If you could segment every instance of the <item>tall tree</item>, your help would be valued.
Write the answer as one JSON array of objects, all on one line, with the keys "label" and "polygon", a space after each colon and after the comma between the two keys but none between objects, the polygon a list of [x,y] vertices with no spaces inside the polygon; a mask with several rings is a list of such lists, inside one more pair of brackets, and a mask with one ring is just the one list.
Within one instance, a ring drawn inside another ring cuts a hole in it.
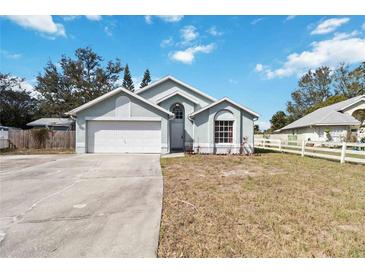
[{"label": "tall tree", "polygon": [[365,94],[365,62],[364,62],[350,72],[348,65],[342,64],[334,71],[334,90],[335,94],[343,95],[347,98],[351,98],[360,95]]},{"label": "tall tree", "polygon": [[124,69],[124,75],[123,82],[122,86],[127,89],[133,92],[134,92],[134,86],[131,74],[129,68],[128,64],[127,63]]},{"label": "tall tree", "polygon": [[273,131],[281,128],[287,125],[288,123],[288,118],[284,111],[277,111],[272,117],[270,121],[271,125],[271,130]]},{"label": "tall tree", "polygon": [[310,107],[326,100],[331,96],[331,90],[330,90],[332,81],[331,76],[331,70],[327,67],[321,67],[317,69],[316,68],[315,72],[309,71],[304,75],[300,79],[298,83],[298,88],[291,94],[292,100],[287,103],[287,111],[290,116],[289,120],[295,120],[302,117]]},{"label": "tall tree", "polygon": [[103,58],[95,53],[92,49],[88,48],[80,48],[75,51],[75,59],[66,56],[62,56],[58,66],[49,61],[44,69],[44,73],[38,75],[35,90],[40,93],[40,110],[43,116],[63,116],[64,113],[101,95],[115,88],[119,78],[120,74],[123,70],[119,59],[107,62],[105,68],[102,64]]},{"label": "tall tree", "polygon": [[320,108],[321,108],[337,103],[345,100],[348,99],[347,97],[341,94],[340,94],[329,97],[327,100],[326,100],[322,102],[316,104],[310,107],[306,110],[305,115],[310,113]]},{"label": "tall tree", "polygon": [[151,82],[151,78],[149,69],[146,69],[144,73],[144,75],[142,81],[140,85],[140,88],[142,88],[146,86],[149,86],[147,85]]},{"label": "tall tree", "polygon": [[27,91],[24,87],[24,79],[16,77],[13,77],[8,74],[0,73],[0,124],[7,126],[17,127],[22,128],[26,127],[26,124],[32,120],[37,110],[37,100],[31,96],[30,92]]}]

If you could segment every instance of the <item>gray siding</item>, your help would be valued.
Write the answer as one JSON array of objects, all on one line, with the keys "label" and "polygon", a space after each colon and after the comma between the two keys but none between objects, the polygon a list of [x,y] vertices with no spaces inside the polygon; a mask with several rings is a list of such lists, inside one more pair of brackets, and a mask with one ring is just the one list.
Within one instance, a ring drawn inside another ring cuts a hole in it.
[{"label": "gray siding", "polygon": [[189,89],[171,80],[168,80],[139,94],[141,96],[155,103],[160,99],[169,95],[177,91],[179,91],[183,94],[187,94],[189,96],[194,98],[198,103],[195,110],[197,110],[207,105],[212,103],[213,101],[205,97],[200,95]]},{"label": "gray siding", "polygon": [[219,149],[219,146],[215,145],[214,138],[214,125],[215,117],[218,112],[222,110],[226,110],[230,111],[233,115],[234,119],[233,128],[233,144],[221,145],[222,149],[225,149],[227,147],[231,147],[234,154],[239,152],[240,145],[244,137],[248,137],[248,143],[253,149],[253,121],[254,117],[250,114],[240,109],[233,105],[228,102],[223,102],[211,108],[206,110],[194,117],[195,122],[194,127],[195,138],[194,145],[195,151],[198,146],[200,151],[201,152],[208,153],[212,153],[215,148]]},{"label": "gray siding", "polygon": [[171,108],[174,104],[178,103],[183,104],[185,117],[184,118],[184,124],[185,134],[184,132],[185,138],[185,146],[192,146],[193,142],[193,125],[192,121],[188,118],[188,115],[194,112],[195,106],[195,104],[181,96],[177,95],[176,95],[160,103],[160,106],[167,110],[171,110]]},{"label": "gray siding", "polygon": [[[111,97],[77,113],[76,126],[76,153],[84,153],[87,151],[86,144],[87,133],[86,128],[87,119],[92,117],[96,118],[119,119],[121,120],[135,118],[161,118],[161,135],[162,151],[166,153],[168,152],[168,115],[152,107],[151,106],[124,93],[120,93]],[[118,105],[118,98],[123,97],[128,97],[127,104]],[[117,109],[122,107],[122,111]]]}]

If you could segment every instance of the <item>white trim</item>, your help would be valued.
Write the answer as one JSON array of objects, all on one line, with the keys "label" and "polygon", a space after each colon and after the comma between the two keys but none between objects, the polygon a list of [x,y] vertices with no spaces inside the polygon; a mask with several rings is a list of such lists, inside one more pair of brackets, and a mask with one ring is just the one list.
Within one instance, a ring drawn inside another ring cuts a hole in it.
[{"label": "white trim", "polygon": [[355,104],[362,101],[365,101],[365,95],[362,96],[357,100],[355,102],[351,103],[340,109],[340,111],[343,111]]},{"label": "white trim", "polygon": [[325,123],[321,124],[321,123],[312,124],[311,126],[328,126],[326,125],[331,126],[349,126],[353,125],[354,126],[359,125],[361,124],[359,120],[358,124],[354,124],[349,122],[350,123]]},{"label": "white trim", "polygon": [[160,121],[163,120],[159,117],[136,117],[124,118],[106,117],[85,117],[85,120],[90,121]]},{"label": "white trim", "polygon": [[119,87],[103,95],[98,97],[95,99],[76,108],[70,111],[65,113],[67,115],[74,115],[78,112],[82,110],[86,109],[110,97],[119,93],[119,92],[123,92],[138,100],[139,100],[159,110],[164,113],[168,114],[168,115],[174,117],[173,113],[172,113],[157,105],[152,103],[151,102],[136,94],[128,90],[123,87]]},{"label": "white trim", "polygon": [[212,97],[193,87],[181,81],[170,75],[168,75],[147,86],[137,90],[135,94],[139,94],[155,86],[168,80],[171,80],[187,88],[204,97],[212,101],[216,101],[216,99]]},{"label": "white trim", "polygon": [[208,109],[225,101],[226,101],[239,108],[242,109],[247,112],[253,115],[258,118],[259,116],[259,114],[251,110],[236,103],[227,97],[223,97],[223,98],[209,105],[208,105],[201,109],[197,111],[190,114],[190,115],[188,116],[193,117],[202,112]]},{"label": "white trim", "polygon": [[164,101],[174,96],[178,95],[198,105],[199,105],[198,101],[197,101],[191,97],[180,92],[181,91],[178,91],[174,92],[168,95],[157,100],[156,103],[159,104]]}]

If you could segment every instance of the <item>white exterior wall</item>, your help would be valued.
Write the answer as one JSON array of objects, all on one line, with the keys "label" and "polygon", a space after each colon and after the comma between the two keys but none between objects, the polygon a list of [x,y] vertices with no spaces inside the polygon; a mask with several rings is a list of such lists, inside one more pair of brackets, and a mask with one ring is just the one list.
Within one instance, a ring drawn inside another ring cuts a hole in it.
[{"label": "white exterior wall", "polygon": [[349,127],[347,126],[315,126],[311,127],[301,128],[283,131],[279,134],[271,134],[269,138],[275,139],[279,139],[284,142],[288,142],[288,135],[297,135],[297,139],[299,144],[302,140],[321,141],[328,141],[325,131],[329,129],[334,142],[342,142],[344,138],[346,138]]},{"label": "white exterior wall", "polygon": [[77,113],[76,124],[76,153],[87,153],[87,120],[124,120],[143,119],[147,120],[150,119],[152,120],[161,119],[161,153],[169,153],[169,144],[168,115],[155,109],[147,104],[140,101],[124,93],[120,93],[98,103],[88,108]]},{"label": "white exterior wall", "polygon": [[[227,102],[223,102],[200,113],[194,117],[194,143],[193,147],[195,152],[204,153],[226,153],[230,150],[230,153],[239,153],[241,144],[243,137],[247,137],[248,141],[247,144],[252,153],[253,149],[253,117],[246,112],[242,111],[235,106]],[[222,110],[227,110],[231,112],[234,118],[233,129],[233,143],[229,144],[215,144],[214,135],[214,127],[216,114]]]},{"label": "white exterior wall", "polygon": [[198,94],[191,90],[171,80],[167,80],[169,81],[164,82],[149,89],[143,92],[138,94],[139,95],[148,100],[154,103],[156,103],[158,100],[176,92],[180,92],[180,93],[188,96],[194,98],[197,102],[197,103],[195,111],[213,102],[213,101],[203,96]]}]

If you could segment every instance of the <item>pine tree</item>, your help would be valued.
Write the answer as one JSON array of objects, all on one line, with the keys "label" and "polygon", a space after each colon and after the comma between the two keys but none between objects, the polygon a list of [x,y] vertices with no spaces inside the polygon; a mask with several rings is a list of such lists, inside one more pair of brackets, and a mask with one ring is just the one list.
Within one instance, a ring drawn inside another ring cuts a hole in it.
[{"label": "pine tree", "polygon": [[146,86],[148,86],[148,85],[151,81],[150,72],[147,68],[146,71],[144,73],[143,79],[140,85],[140,88],[142,88]]},{"label": "pine tree", "polygon": [[123,82],[122,86],[127,89],[133,92],[134,92],[134,86],[131,75],[128,64],[127,63],[124,69],[124,75]]}]

